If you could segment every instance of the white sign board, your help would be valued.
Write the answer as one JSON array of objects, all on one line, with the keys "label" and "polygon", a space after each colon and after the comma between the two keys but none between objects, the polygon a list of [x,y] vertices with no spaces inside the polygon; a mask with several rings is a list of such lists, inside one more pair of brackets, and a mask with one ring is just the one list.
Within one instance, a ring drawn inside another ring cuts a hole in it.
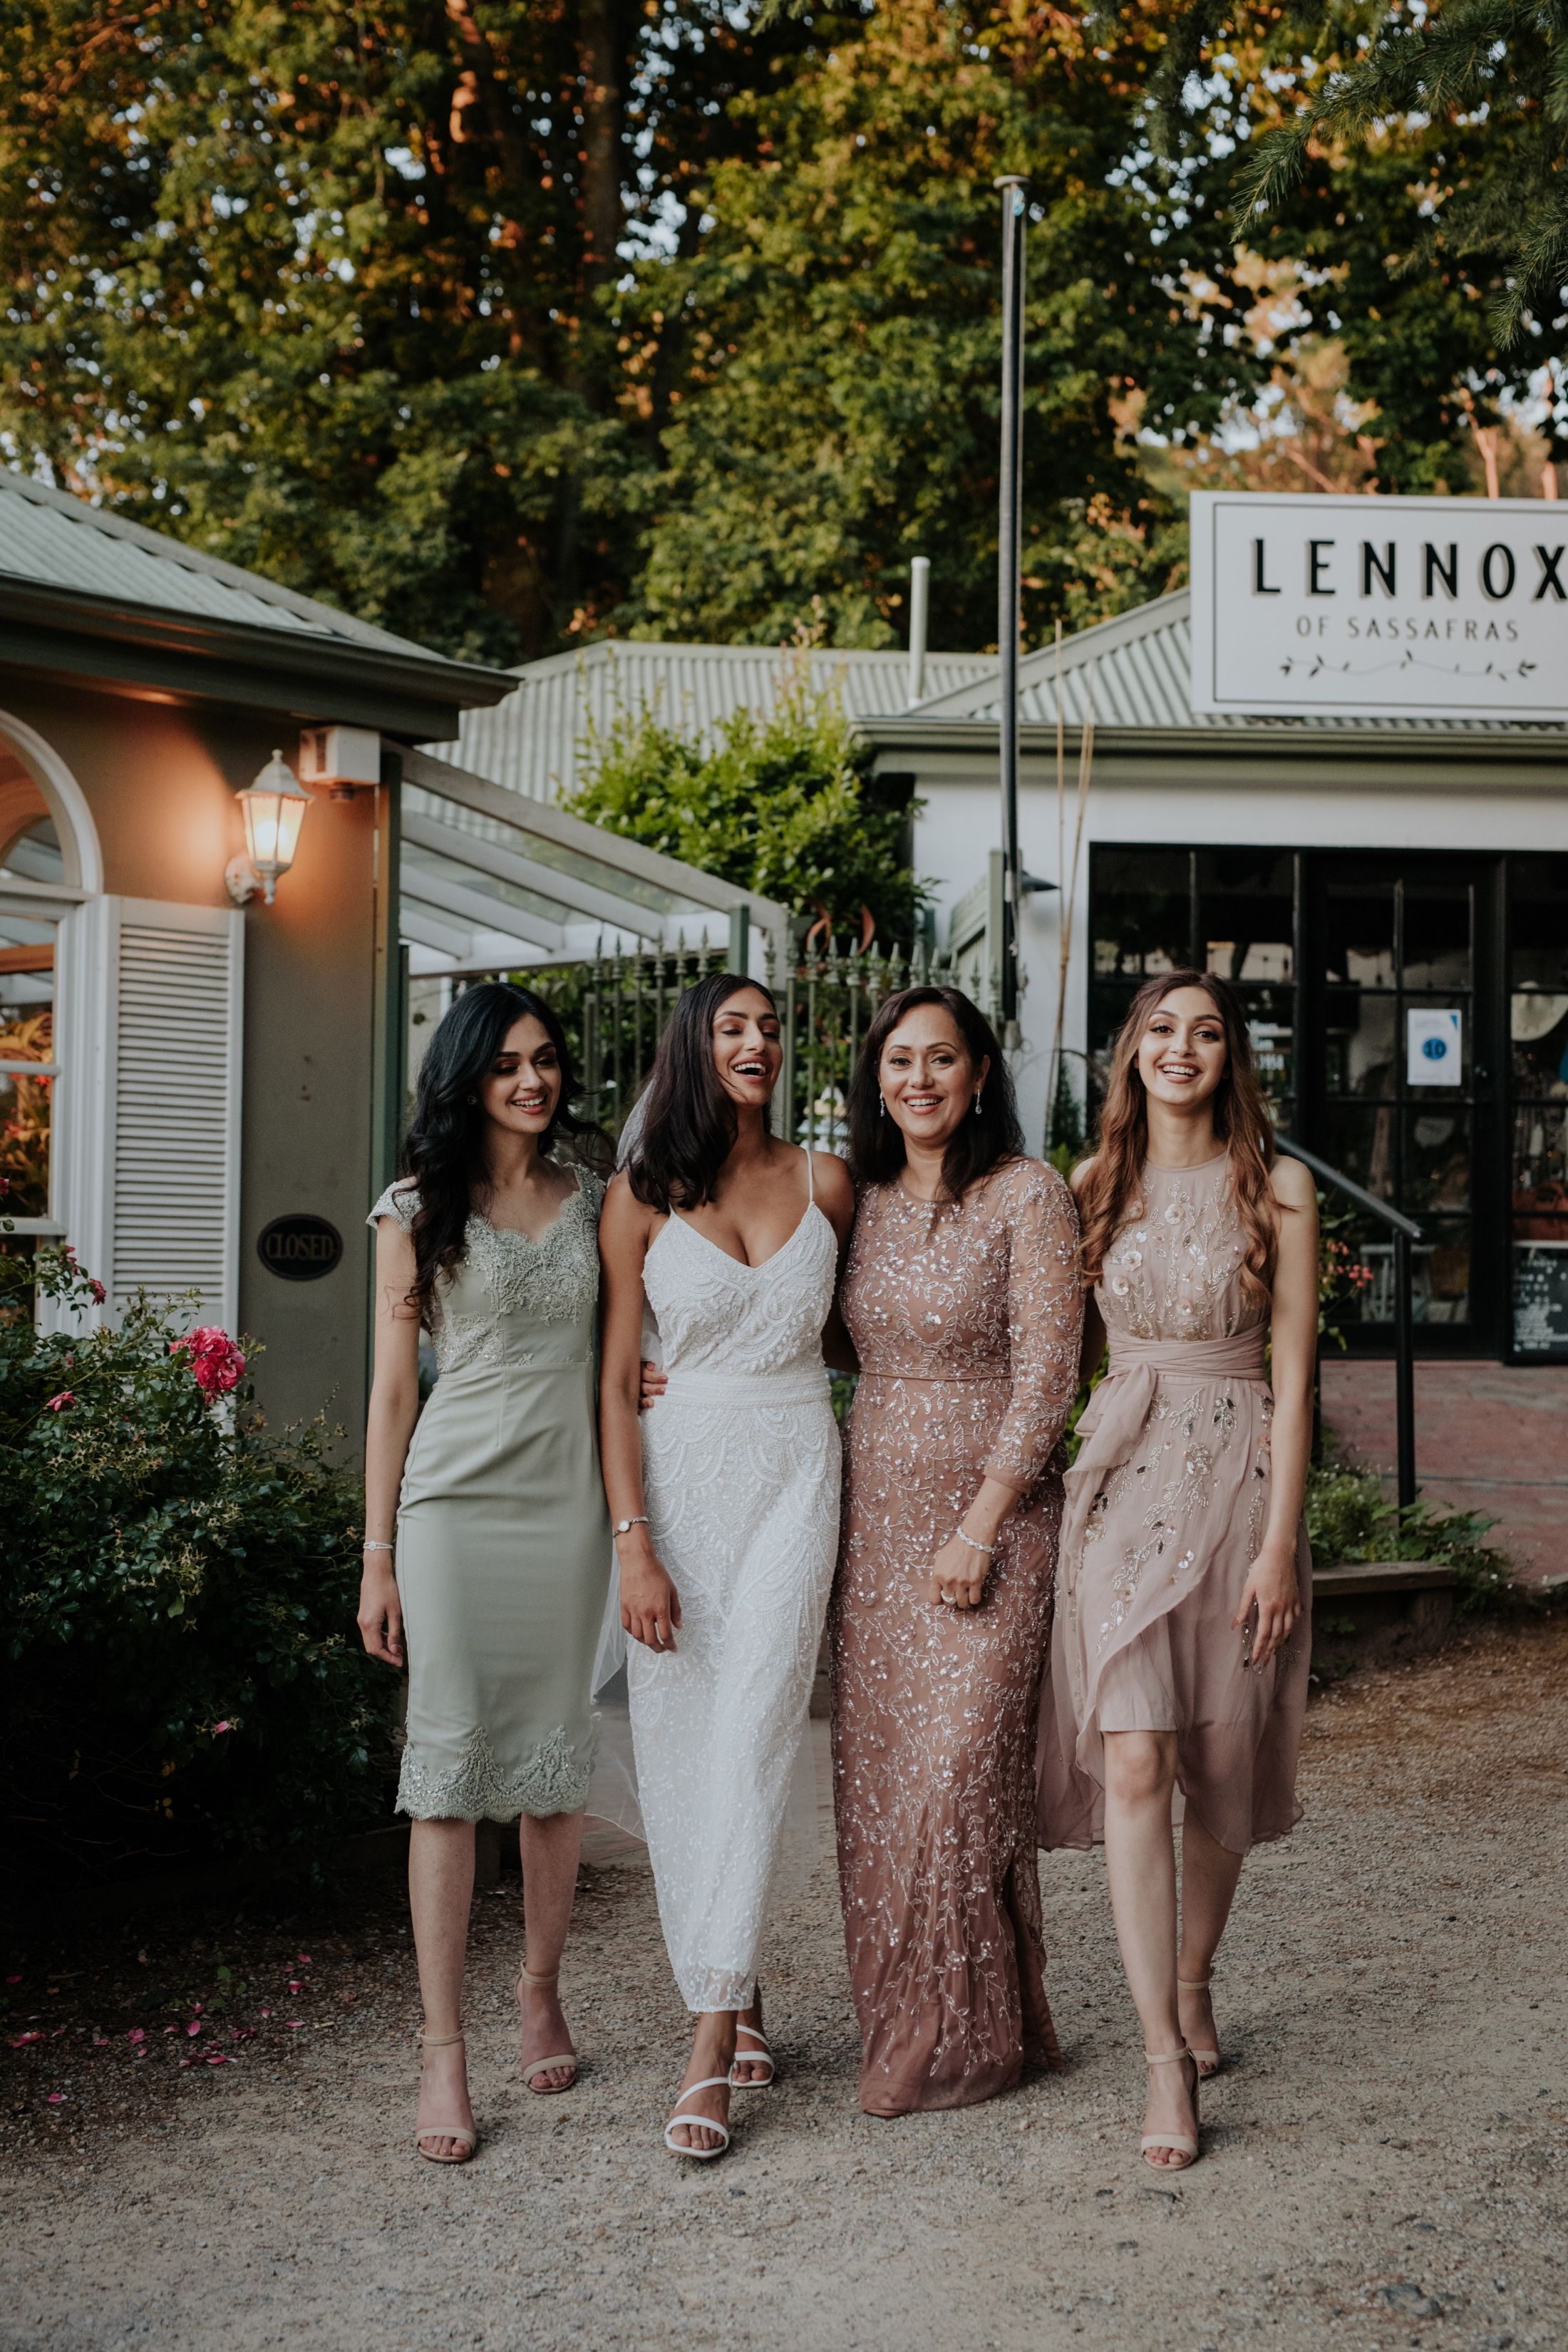
[{"label": "white sign board", "polygon": [[1199,713],[1568,720],[1568,503],[1524,499],[1195,493],[1191,497],[1192,709]]},{"label": "white sign board", "polygon": [[1411,1009],[1406,1012],[1406,1076],[1409,1087],[1456,1087],[1462,1084],[1462,1015],[1458,1009]]}]

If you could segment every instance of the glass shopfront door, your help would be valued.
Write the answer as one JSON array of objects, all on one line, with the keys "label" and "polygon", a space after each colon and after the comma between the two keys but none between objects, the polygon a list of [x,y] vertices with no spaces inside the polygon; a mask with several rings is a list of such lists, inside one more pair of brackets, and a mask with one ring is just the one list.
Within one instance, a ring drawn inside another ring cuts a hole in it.
[{"label": "glass shopfront door", "polygon": [[[1413,1254],[1418,1344],[1425,1354],[1510,1353],[1524,1328],[1513,1303],[1522,1279],[1531,1303],[1530,1330],[1554,1332],[1553,1349],[1568,1356],[1568,859],[1508,859],[1449,853],[1184,849],[1166,846],[1097,848],[1091,867],[1090,1098],[1095,1099],[1116,1028],[1142,979],[1184,963],[1225,974],[1242,990],[1261,1076],[1279,1124],[1376,1196],[1417,1220],[1424,1236]],[[1350,1217],[1336,1227],[1373,1279],[1334,1314],[1352,1348],[1380,1353],[1393,1347],[1392,1237],[1373,1220]],[[1502,977],[1510,882],[1515,901],[1513,1000],[1514,1082],[1538,1087],[1528,1107],[1516,1095],[1513,1170],[1504,1131],[1510,1084]]]},{"label": "glass shopfront door", "polygon": [[[1308,1040],[1299,1111],[1300,1135],[1333,1166],[1420,1223],[1424,1238],[1414,1249],[1415,1315],[1426,1352],[1493,1353],[1501,1340],[1502,1270],[1496,1156],[1501,1058],[1496,1028],[1500,860],[1447,855],[1314,853],[1303,857],[1301,1027]],[[1352,1218],[1342,1233],[1373,1278],[1335,1318],[1365,1346],[1386,1345],[1394,1316],[1393,1238],[1372,1219]]]}]

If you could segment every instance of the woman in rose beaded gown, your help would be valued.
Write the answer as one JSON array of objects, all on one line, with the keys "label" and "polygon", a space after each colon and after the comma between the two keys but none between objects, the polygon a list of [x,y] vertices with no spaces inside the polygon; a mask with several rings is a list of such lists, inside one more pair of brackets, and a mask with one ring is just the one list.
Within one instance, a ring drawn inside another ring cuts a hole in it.
[{"label": "woman in rose beaded gown", "polygon": [[[1083,1224],[1083,1278],[1096,1285],[1083,1360],[1093,1370],[1109,1338],[1110,1366],[1079,1424],[1080,1450],[1068,1477],[1052,1668],[1040,1720],[1041,1843],[1083,1847],[1103,1837],[1117,1934],[1150,2064],[1144,2158],[1161,2170],[1198,2158],[1197,2084],[1220,2064],[1208,1980],[1246,1854],[1254,1842],[1286,1836],[1300,1815],[1293,1790],[1308,1680],[1310,1564],[1300,1515],[1310,1446],[1318,1297],[1315,1190],[1300,1162],[1276,1159],[1273,1130],[1253,1074],[1246,1018],[1236,992],[1212,975],[1181,971],[1147,983],[1135,998],[1115,1048],[1096,1153],[1074,1177]],[[1173,1816],[1183,1821],[1179,1927]]]},{"label": "woman in rose beaded gown", "polygon": [[860,2105],[882,2116],[973,2104],[1013,2086],[1027,2057],[1059,2063],[1046,1994],[1035,1829],[1034,1765],[1039,1682],[1048,1643],[1063,1463],[1060,1437],[1076,1390],[1082,1303],[1076,1271],[1077,1221],[1068,1187],[1053,1171],[1024,1156],[1007,1070],[991,1029],[969,1000],[950,988],[917,987],[892,997],[877,1013],[851,1087],[848,1120],[859,1202],[840,1304],[861,1372],[847,1433],[839,1571],[831,1616],[836,1817],[847,1958],[863,2045]]}]

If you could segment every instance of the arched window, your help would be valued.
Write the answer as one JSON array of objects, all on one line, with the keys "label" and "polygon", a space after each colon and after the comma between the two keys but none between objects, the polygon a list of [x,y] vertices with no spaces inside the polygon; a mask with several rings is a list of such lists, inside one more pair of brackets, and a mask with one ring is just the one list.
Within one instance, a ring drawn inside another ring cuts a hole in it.
[{"label": "arched window", "polygon": [[9,743],[0,737],[0,1211],[21,1238],[62,1234],[53,1148],[56,1083],[59,1074],[56,991],[59,922],[68,910],[64,853],[57,818],[36,776]]}]

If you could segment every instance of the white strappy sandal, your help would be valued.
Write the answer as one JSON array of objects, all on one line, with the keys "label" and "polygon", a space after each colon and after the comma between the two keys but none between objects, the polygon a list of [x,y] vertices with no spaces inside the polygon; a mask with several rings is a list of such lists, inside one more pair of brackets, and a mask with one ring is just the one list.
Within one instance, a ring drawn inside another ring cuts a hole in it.
[{"label": "white strappy sandal", "polygon": [[762,2079],[739,2077],[732,2067],[729,2079],[732,2087],[743,2090],[760,2091],[773,2086],[776,2074],[776,2063],[766,2034],[762,2029],[738,2024],[737,2035],[745,2035],[762,2046],[756,2052],[741,2052],[737,2046],[735,2063],[765,2063],[769,2071]]},{"label": "white strappy sandal", "polygon": [[[1180,2171],[1188,2168],[1200,2156],[1198,2137],[1169,2133],[1151,2133],[1141,2137],[1140,2151],[1144,2160],[1156,2172]],[[1194,2055],[1184,2044],[1177,2052],[1160,2054],[1144,2053],[1146,2063],[1151,2066],[1171,2063],[1185,2063]],[[1186,2159],[1179,2165],[1155,2165],[1151,2162],[1149,2151],[1156,2148],[1171,2150]],[[1192,2095],[1194,2126],[1198,2123],[1198,2085],[1201,2079],[1194,2059]]]},{"label": "white strappy sandal", "polygon": [[[418,2127],[414,2136],[417,2155],[433,2163],[459,2164],[471,2160],[477,2147],[477,2133],[473,2129],[454,2124],[437,2124]],[[437,2154],[423,2146],[425,2139],[451,2138],[465,2144],[460,2154]],[[423,2049],[445,2047],[465,2042],[465,2035],[460,2032],[453,2036],[432,2038],[422,2031],[419,2039]]]},{"label": "white strappy sandal", "polygon": [[[555,2095],[571,2089],[576,2082],[578,2071],[578,2058],[574,2051],[543,2057],[522,2063],[519,2052],[521,2078],[525,2085],[537,2095]],[[558,1981],[560,1968],[545,1974],[534,1974],[524,1966],[520,1970],[515,1989],[521,2008],[523,1980],[535,1985],[550,1985]],[[537,2075],[568,2065],[573,2071],[570,2079],[566,2084],[538,2085],[534,2079]]]},{"label": "white strappy sandal", "polygon": [[[727,2076],[709,2077],[689,2085],[679,2095],[671,2116],[664,2129],[664,2145],[672,2155],[699,2161],[711,2160],[726,2152],[731,2143],[731,2135],[727,2125],[705,2116],[682,2116],[679,2111],[687,2099],[707,2087],[729,2086],[731,2078]],[[696,2126],[721,2134],[721,2145],[715,2148],[703,2148],[676,2142],[671,2136],[676,2128]]]},{"label": "white strappy sandal", "polygon": [[[1189,2043],[1188,2047],[1192,2055],[1198,2065],[1200,2081],[1211,2078],[1220,2071],[1224,2063],[1219,2049],[1201,2049]],[[1176,1979],[1180,1989],[1208,1990],[1212,1984],[1212,1972],[1204,1979],[1197,1980]]]}]

